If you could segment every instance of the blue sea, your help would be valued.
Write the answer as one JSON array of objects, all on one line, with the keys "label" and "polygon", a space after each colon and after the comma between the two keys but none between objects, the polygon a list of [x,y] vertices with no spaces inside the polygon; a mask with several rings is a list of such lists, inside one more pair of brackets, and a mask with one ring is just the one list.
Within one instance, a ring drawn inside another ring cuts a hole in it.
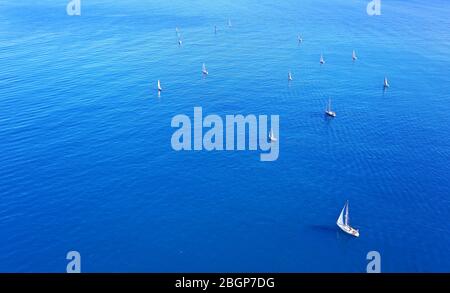
[{"label": "blue sea", "polygon": [[[82,0],[81,16],[67,16],[67,1],[0,0],[0,272],[66,272],[66,252],[80,251],[82,272],[366,272],[368,251],[381,253],[381,272],[450,272],[450,3],[446,0],[418,1],[382,0],[381,16],[369,16],[366,11],[367,0],[294,0],[192,1]],[[192,115],[195,106],[203,107],[204,115],[280,115],[280,157],[275,162],[260,162],[260,151],[173,151],[171,119],[178,114]],[[351,224],[361,230],[359,239],[341,233],[335,222],[347,199],[350,204]],[[324,111],[329,98],[338,117],[325,119]],[[208,64],[209,76],[201,75],[202,62]],[[391,87],[383,91],[383,77],[388,76]],[[158,97],[156,81],[161,80],[164,91]],[[178,46],[176,27],[184,44]],[[359,60],[352,62],[352,50],[356,51]],[[291,70],[294,80],[288,84],[287,75]],[[319,65],[320,53],[327,63]],[[303,43],[296,41],[300,33]]]}]

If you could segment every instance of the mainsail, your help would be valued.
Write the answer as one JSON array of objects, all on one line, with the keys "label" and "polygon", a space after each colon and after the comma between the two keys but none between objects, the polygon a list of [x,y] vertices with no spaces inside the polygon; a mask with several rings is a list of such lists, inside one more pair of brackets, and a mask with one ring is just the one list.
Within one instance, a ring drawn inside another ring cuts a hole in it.
[{"label": "mainsail", "polygon": [[348,226],[349,226],[349,209],[348,200],[345,207],[346,208],[345,219],[345,225]]},{"label": "mainsail", "polygon": [[345,208],[343,208],[337,221],[337,225],[341,227],[341,226],[345,225],[344,222],[344,214],[346,206],[343,207]]},{"label": "mainsail", "polygon": [[162,87],[161,86],[160,81],[159,79],[157,83],[158,91],[162,91]]}]

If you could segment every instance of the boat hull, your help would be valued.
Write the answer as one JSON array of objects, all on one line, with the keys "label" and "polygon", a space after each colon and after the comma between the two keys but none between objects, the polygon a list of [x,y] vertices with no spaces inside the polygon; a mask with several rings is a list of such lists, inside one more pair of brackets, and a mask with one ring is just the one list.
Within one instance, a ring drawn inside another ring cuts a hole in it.
[{"label": "boat hull", "polygon": [[336,113],[331,111],[327,111],[324,113],[328,116],[332,117],[336,117]]},{"label": "boat hull", "polygon": [[337,224],[340,229],[346,233],[355,237],[359,237],[359,232],[358,230],[346,225],[343,225]]}]

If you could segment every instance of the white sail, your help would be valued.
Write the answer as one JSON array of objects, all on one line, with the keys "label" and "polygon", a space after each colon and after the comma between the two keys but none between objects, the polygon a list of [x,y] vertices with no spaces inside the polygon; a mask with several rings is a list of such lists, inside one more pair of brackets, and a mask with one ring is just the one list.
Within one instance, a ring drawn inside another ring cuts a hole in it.
[{"label": "white sail", "polygon": [[274,136],[273,131],[272,129],[269,134],[269,140],[271,141],[275,141],[273,142],[277,141],[277,138]]},{"label": "white sail", "polygon": [[346,233],[356,237],[359,237],[359,230],[354,228],[350,226],[349,219],[349,206],[348,201],[347,201],[343,208],[337,221],[337,225],[340,229]]},{"label": "white sail", "polygon": [[228,19],[228,26],[231,27],[232,26],[231,21],[232,20]]},{"label": "white sail", "polygon": [[320,58],[320,63],[322,64],[326,63],[325,62],[322,54]]},{"label": "white sail", "polygon": [[291,72],[289,72],[288,75],[288,80],[291,81],[293,80]]},{"label": "white sail", "polygon": [[384,82],[384,87],[389,87],[389,83],[387,77],[385,77]]},{"label": "white sail", "polygon": [[328,104],[325,111],[325,114],[331,117],[336,117],[336,114],[333,110],[332,112],[331,105],[331,99],[329,99]]},{"label": "white sail", "polygon": [[158,80],[157,85],[158,91],[162,91],[162,89],[161,85],[160,80]]},{"label": "white sail", "polygon": [[327,112],[331,114],[333,114],[332,108],[331,105],[331,99],[329,99],[327,108]]},{"label": "white sail", "polygon": [[352,58],[353,60],[357,60],[357,58],[355,50],[353,50],[352,54]]},{"label": "white sail", "polygon": [[203,63],[202,68],[202,73],[206,75],[208,75],[208,71],[206,67],[205,63]]},{"label": "white sail", "polygon": [[301,43],[303,42],[303,40],[301,36],[302,35],[298,35],[298,42]]},{"label": "white sail", "polygon": [[349,209],[348,200],[346,204],[345,220],[344,222],[346,226],[349,226]]},{"label": "white sail", "polygon": [[344,222],[344,213],[346,206],[343,207],[345,208],[343,208],[337,221],[337,225],[340,227],[345,225]]}]

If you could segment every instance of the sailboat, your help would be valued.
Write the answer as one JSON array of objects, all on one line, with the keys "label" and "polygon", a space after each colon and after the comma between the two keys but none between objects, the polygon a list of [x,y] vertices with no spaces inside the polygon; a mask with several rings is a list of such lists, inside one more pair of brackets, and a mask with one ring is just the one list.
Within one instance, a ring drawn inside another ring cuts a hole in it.
[{"label": "sailboat", "polygon": [[231,21],[232,20],[228,19],[228,27],[231,27],[232,26]]},{"label": "sailboat", "polygon": [[288,81],[292,81],[293,79],[291,72],[289,70],[288,77]]},{"label": "sailboat", "polygon": [[385,77],[384,82],[384,88],[389,88],[390,87],[387,77]]},{"label": "sailboat", "polygon": [[162,90],[161,84],[159,79],[157,83],[158,92],[161,92]]},{"label": "sailboat", "polygon": [[182,44],[182,40],[180,38],[178,41],[179,46],[183,45]]},{"label": "sailboat", "polygon": [[337,226],[346,233],[356,237],[359,237],[359,230],[354,228],[350,226],[349,221],[349,207],[348,200],[341,212],[339,217],[337,221]]},{"label": "sailboat", "polygon": [[355,50],[353,50],[352,55],[352,57],[353,61],[357,60],[357,58]]},{"label": "sailboat", "polygon": [[303,41],[302,37],[300,36],[302,35],[298,35],[298,42],[300,45]]},{"label": "sailboat", "polygon": [[331,110],[331,99],[329,99],[328,105],[326,109],[325,114],[331,117],[336,117],[336,113],[335,112]]},{"label": "sailboat", "polygon": [[320,60],[320,64],[325,64],[325,61],[322,54],[321,55]]},{"label": "sailboat", "polygon": [[272,129],[269,134],[269,140],[272,142],[276,142],[277,140],[278,139],[274,136],[273,131]]},{"label": "sailboat", "polygon": [[208,75],[208,71],[206,67],[205,63],[203,63],[202,68],[202,72],[204,75]]}]

